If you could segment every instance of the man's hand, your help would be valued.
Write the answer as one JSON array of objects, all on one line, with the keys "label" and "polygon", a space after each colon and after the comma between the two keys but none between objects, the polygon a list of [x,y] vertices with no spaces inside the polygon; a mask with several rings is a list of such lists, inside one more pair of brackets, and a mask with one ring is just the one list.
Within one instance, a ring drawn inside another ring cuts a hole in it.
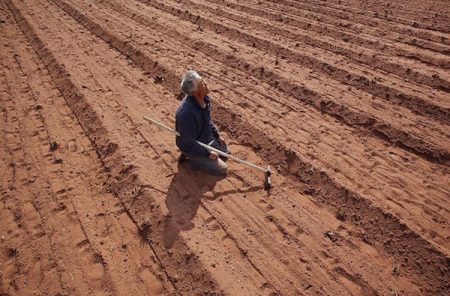
[{"label": "man's hand", "polygon": [[221,137],[219,135],[219,138],[217,140],[220,145],[225,147],[226,145],[225,140]]},{"label": "man's hand", "polygon": [[217,160],[218,158],[218,154],[216,152],[212,151],[210,151],[209,158],[209,159],[213,160]]}]

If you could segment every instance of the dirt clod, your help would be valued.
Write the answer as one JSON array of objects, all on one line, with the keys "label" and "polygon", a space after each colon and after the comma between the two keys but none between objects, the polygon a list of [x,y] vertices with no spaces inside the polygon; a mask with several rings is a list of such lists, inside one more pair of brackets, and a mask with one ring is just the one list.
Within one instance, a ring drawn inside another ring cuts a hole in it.
[{"label": "dirt clod", "polygon": [[338,237],[335,232],[331,231],[327,231],[326,233],[325,231],[325,236],[329,238],[332,242],[336,242],[338,239]]},{"label": "dirt clod", "polygon": [[49,150],[52,152],[57,150],[59,146],[59,145],[58,143],[54,141],[55,142],[52,142],[48,145],[50,146]]},{"label": "dirt clod", "polygon": [[165,79],[163,75],[156,75],[154,78],[154,83],[158,84],[164,82]]},{"label": "dirt clod", "polygon": [[347,214],[343,211],[345,210],[341,209],[336,213],[336,218],[341,221],[345,221],[347,217]]}]

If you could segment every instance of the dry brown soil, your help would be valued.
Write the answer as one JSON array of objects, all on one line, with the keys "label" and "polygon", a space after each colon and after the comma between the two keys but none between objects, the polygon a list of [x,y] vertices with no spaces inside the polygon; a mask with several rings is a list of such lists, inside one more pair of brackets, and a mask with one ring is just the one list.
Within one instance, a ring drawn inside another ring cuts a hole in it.
[{"label": "dry brown soil", "polygon": [[[210,0],[3,0],[0,7],[0,295],[449,295],[450,279],[450,7],[449,1],[299,0]],[[229,161],[230,172],[226,178],[218,178],[199,172],[191,172],[187,164],[178,165],[174,137],[143,120],[144,114],[174,126],[174,112],[179,102],[179,80],[186,69],[198,69],[210,87],[214,119],[235,155],[263,166],[270,164],[274,171],[272,191],[264,192],[262,173]]]}]

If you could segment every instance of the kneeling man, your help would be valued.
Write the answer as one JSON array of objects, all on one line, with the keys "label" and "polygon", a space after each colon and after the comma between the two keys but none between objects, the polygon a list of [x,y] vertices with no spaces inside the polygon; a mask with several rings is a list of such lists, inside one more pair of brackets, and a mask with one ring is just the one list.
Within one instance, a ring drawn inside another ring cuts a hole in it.
[{"label": "kneeling man", "polygon": [[197,72],[193,71],[188,71],[183,78],[181,84],[181,91],[186,95],[176,111],[176,130],[181,134],[176,139],[176,143],[181,152],[180,160],[189,159],[191,169],[196,170],[202,170],[215,175],[227,175],[227,170],[226,159],[218,156],[216,152],[210,151],[198,144],[196,141],[204,143],[224,152],[230,153],[224,141],[220,136],[216,127],[211,118],[211,114],[210,101],[208,96],[208,88],[205,82]]}]

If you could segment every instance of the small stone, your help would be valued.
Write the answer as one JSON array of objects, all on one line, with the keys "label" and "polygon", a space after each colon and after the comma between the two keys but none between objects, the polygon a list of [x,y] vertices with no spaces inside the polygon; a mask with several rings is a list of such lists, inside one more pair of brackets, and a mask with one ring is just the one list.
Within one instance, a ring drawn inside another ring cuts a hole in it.
[{"label": "small stone", "polygon": [[163,82],[165,79],[163,75],[156,75],[154,78],[154,83],[158,84]]},{"label": "small stone", "polygon": [[392,270],[393,275],[397,277],[400,275],[400,267],[399,265],[395,265]]},{"label": "small stone", "polygon": [[336,215],[336,218],[341,221],[345,221],[347,216],[343,210],[339,209]]},{"label": "small stone", "polygon": [[336,242],[337,240],[338,239],[336,234],[332,231],[327,231],[325,234],[325,236],[329,238],[332,242]]},{"label": "small stone", "polygon": [[308,188],[310,189],[305,189],[303,192],[303,194],[308,195],[310,196],[315,194],[316,192],[316,190],[312,188]]}]

